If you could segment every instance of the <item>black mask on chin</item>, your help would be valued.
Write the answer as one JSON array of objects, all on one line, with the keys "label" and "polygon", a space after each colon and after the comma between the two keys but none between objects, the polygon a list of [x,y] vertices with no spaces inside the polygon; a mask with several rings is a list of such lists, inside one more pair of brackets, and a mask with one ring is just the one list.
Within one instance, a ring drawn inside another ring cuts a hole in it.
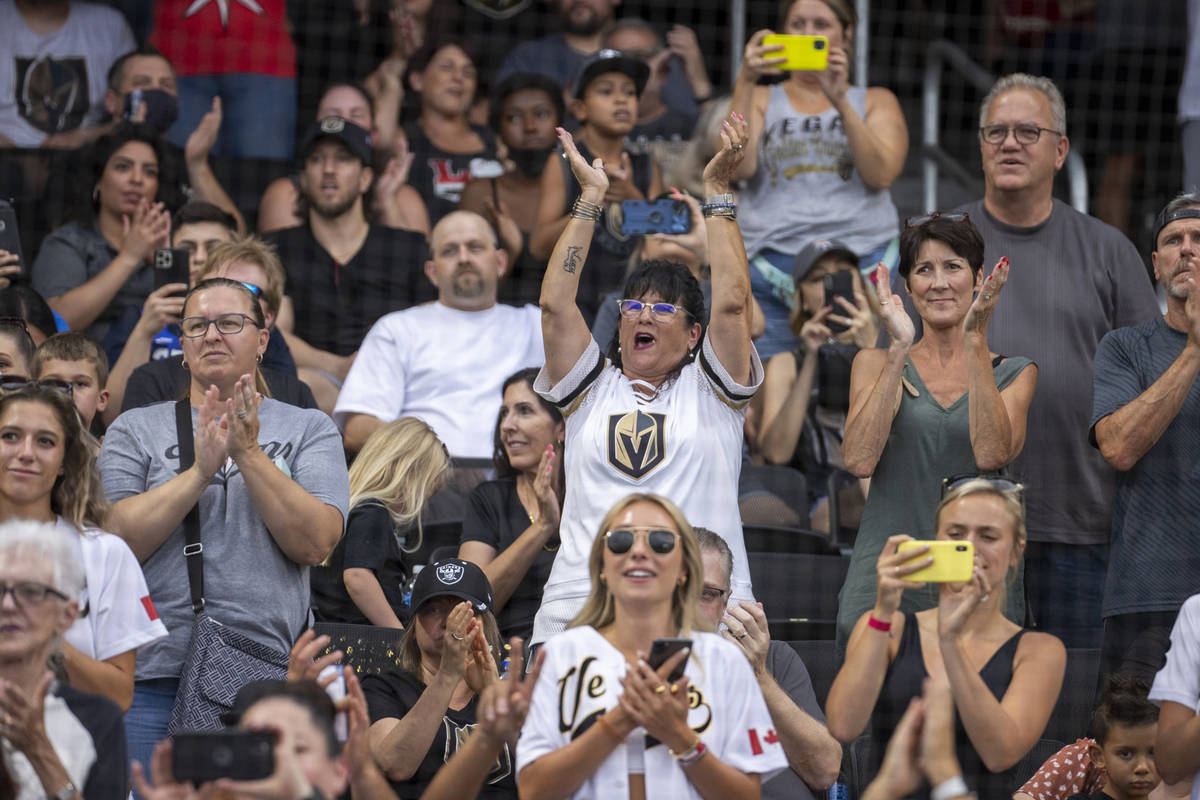
[{"label": "black mask on chin", "polygon": [[510,148],[508,154],[520,173],[526,177],[533,179],[539,178],[543,171],[549,157],[555,148],[549,147],[537,149],[524,149]]},{"label": "black mask on chin", "polygon": [[163,134],[171,127],[178,117],[179,109],[178,98],[161,89],[136,89],[126,94],[123,113],[124,119],[133,119],[139,105],[145,104],[146,108],[144,122]]}]

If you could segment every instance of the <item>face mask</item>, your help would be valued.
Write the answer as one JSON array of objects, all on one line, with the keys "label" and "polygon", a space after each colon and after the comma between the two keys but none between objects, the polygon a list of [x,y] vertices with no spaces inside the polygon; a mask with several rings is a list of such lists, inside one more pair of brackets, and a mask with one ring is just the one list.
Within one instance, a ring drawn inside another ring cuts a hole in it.
[{"label": "face mask", "polygon": [[163,90],[157,89],[135,89],[126,95],[124,107],[124,119],[132,119],[140,105],[145,104],[146,109],[144,122],[154,128],[161,133],[165,133],[177,119],[179,111],[179,105],[178,98]]},{"label": "face mask", "polygon": [[525,176],[532,179],[539,178],[554,147],[538,149],[524,149],[510,148],[507,155],[514,163],[520,173]]}]

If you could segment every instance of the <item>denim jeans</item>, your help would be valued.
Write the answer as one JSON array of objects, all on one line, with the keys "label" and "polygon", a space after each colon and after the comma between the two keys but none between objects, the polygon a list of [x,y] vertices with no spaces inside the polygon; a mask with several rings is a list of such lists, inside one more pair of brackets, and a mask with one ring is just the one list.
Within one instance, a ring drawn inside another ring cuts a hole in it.
[{"label": "denim jeans", "polygon": [[164,678],[136,681],[134,685],[134,697],[130,708],[125,715],[125,727],[129,759],[139,761],[149,775],[149,765],[155,744],[166,738],[169,719],[179,685],[179,679]]},{"label": "denim jeans", "polygon": [[1058,636],[1067,648],[1100,648],[1102,628],[1101,610],[1108,556],[1108,545],[1073,545],[1029,541],[1025,554],[1025,579],[1030,608],[1038,630]]},{"label": "denim jeans", "polygon": [[211,154],[224,157],[288,160],[293,154],[297,107],[295,79],[244,73],[237,74],[180,76],[177,81],[180,107],[178,120],[168,132],[168,138],[182,148],[201,119],[211,108],[214,96],[221,96],[223,118],[217,142]]}]

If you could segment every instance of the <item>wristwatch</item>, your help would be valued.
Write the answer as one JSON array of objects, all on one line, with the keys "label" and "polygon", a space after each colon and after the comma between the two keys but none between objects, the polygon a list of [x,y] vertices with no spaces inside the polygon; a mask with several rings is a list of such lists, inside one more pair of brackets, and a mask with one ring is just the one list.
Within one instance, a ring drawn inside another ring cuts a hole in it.
[{"label": "wristwatch", "polygon": [[61,788],[47,799],[50,800],[73,800],[79,793],[77,789],[73,783],[69,781]]}]

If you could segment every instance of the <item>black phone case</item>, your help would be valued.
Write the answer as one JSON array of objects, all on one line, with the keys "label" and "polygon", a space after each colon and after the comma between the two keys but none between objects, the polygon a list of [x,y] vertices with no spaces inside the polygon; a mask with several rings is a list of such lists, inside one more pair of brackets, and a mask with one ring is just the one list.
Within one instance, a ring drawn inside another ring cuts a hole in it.
[{"label": "black phone case", "polygon": [[[647,662],[655,671],[673,655],[683,648],[692,646],[692,639],[663,638],[654,640]],[[668,682],[674,682],[683,677],[688,658],[684,658],[672,671],[667,678]]]},{"label": "black phone case", "polygon": [[[844,270],[825,275],[823,279],[825,290],[825,305],[832,307],[834,315],[845,316],[846,310],[834,299],[838,296],[844,297],[852,304],[854,303],[853,284],[853,276]],[[826,319],[826,325],[834,334],[846,331],[848,326]]]}]

